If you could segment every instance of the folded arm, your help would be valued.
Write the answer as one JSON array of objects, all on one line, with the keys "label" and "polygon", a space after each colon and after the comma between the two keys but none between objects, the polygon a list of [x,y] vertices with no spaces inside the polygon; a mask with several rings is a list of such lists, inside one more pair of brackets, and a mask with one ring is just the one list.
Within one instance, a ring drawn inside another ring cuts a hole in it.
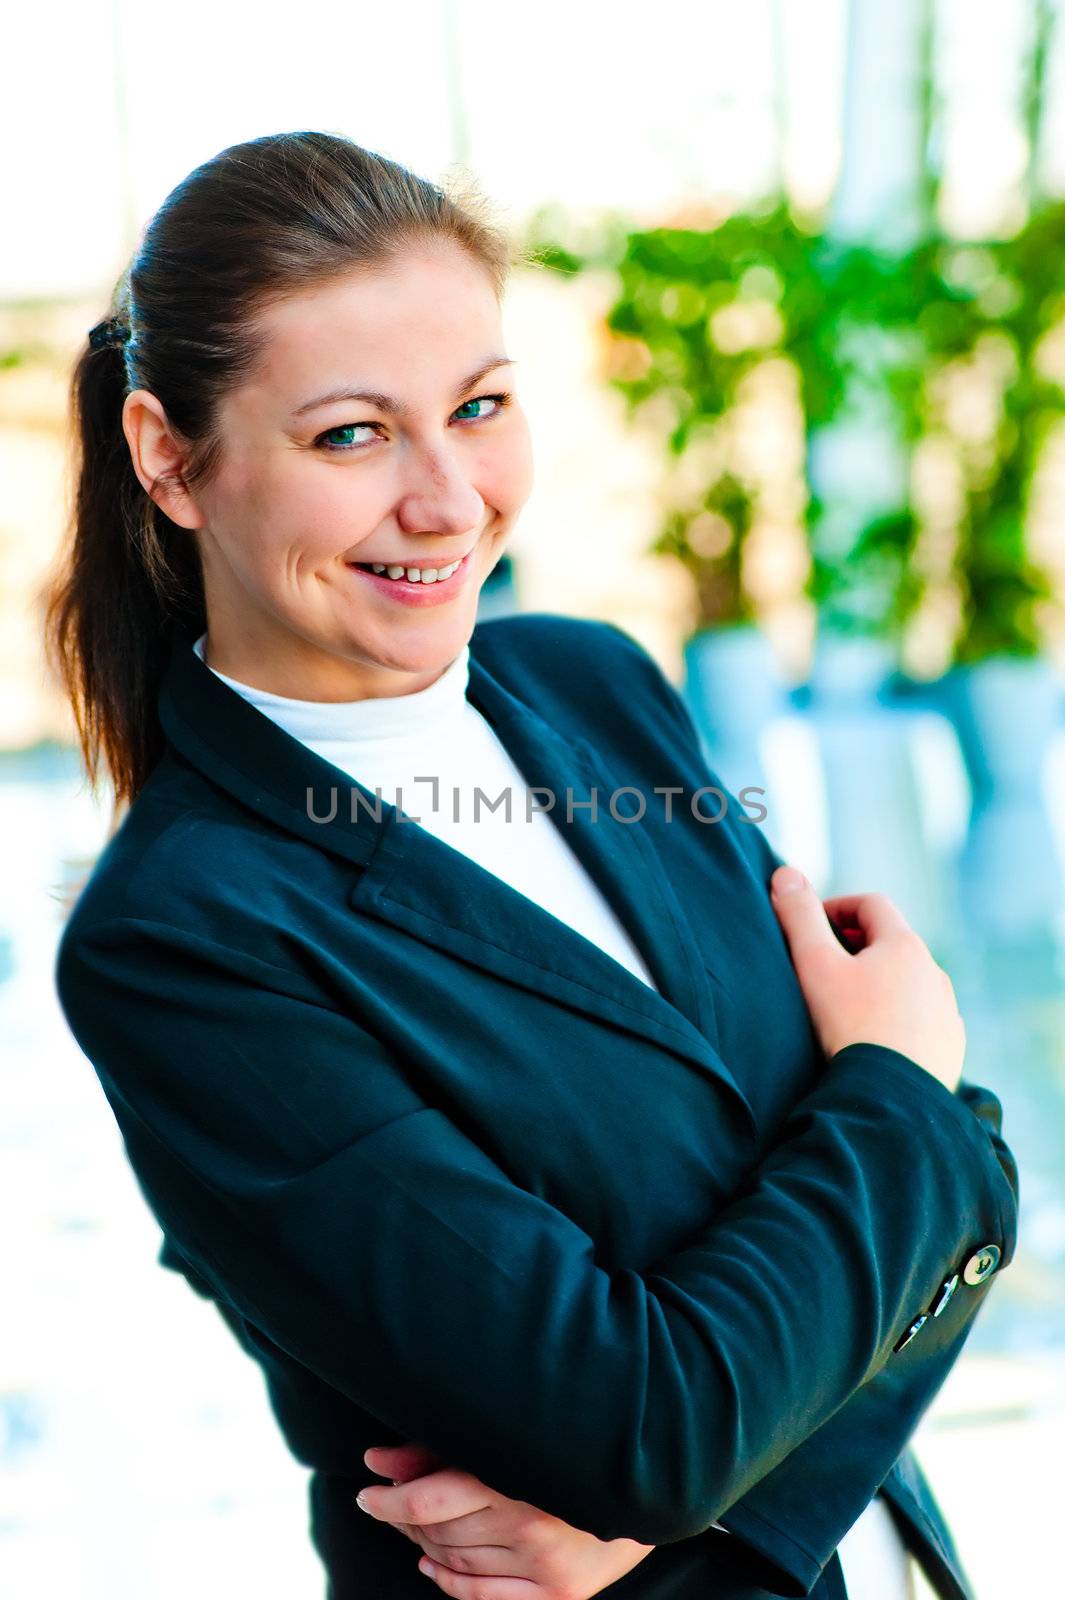
[{"label": "folded arm", "polygon": [[[775,1593],[799,1596],[810,1593],[837,1544],[899,1462],[917,1426],[961,1352],[975,1316],[994,1279],[975,1285],[964,1282],[965,1267],[984,1244],[1006,1239],[1002,1265],[1012,1259],[1017,1231],[1018,1173],[1012,1153],[1002,1137],[1002,1107],[994,1093],[962,1079],[953,1097],[981,1123],[1005,1181],[999,1217],[975,1208],[969,1213],[969,1245],[952,1259],[946,1252],[955,1235],[952,1227],[941,1233],[942,1216],[928,1212],[926,1241],[944,1243],[943,1274],[930,1300],[918,1310],[902,1336],[913,1333],[907,1344],[857,1388],[827,1422],[798,1441],[779,1464],[745,1492],[721,1517],[725,1527],[742,1538],[748,1561],[747,1575]],[[725,787],[708,762],[686,702],[645,649],[621,628],[599,624],[624,663],[615,662],[607,678],[616,681],[639,684],[639,715],[649,722],[657,718],[678,738],[700,782]],[[783,861],[758,825],[727,823],[749,860],[753,875],[768,895],[771,877]],[[909,1183],[910,1163],[903,1151],[897,1175],[900,1187]],[[738,801],[730,794],[729,818],[743,814]],[[866,1285],[856,1278],[852,1293],[868,1293]],[[880,1242],[895,1248],[886,1234]]]},{"label": "folded arm", "polygon": [[199,936],[155,922],[121,918],[64,936],[56,969],[60,999],[73,1033],[99,1073],[143,1193],[160,1223],[201,1265],[213,1291],[290,1354],[402,1437],[415,1439],[509,1497],[522,1499],[600,1537],[663,1544],[704,1531],[890,1361],[899,1335],[933,1295],[947,1266],[987,1238],[1011,1254],[1015,1195],[982,1118],[907,1058],[883,1046],[855,1044],[834,1057],[814,1091],[797,1104],[763,1164],[702,1228],[644,1271],[604,1269],[592,1238],[559,1210],[519,1186],[439,1108],[422,1102],[391,1053],[354,1018],[311,1002],[304,979]]}]

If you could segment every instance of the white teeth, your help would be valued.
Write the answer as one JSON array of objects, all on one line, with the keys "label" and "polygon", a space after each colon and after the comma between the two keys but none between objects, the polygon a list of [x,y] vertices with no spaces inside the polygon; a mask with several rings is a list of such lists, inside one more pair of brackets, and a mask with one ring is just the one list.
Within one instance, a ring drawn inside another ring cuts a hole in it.
[{"label": "white teeth", "polygon": [[429,583],[443,580],[451,576],[461,564],[460,560],[441,568],[420,568],[372,563],[372,570],[378,574],[386,573],[392,580],[405,577],[407,581]]}]

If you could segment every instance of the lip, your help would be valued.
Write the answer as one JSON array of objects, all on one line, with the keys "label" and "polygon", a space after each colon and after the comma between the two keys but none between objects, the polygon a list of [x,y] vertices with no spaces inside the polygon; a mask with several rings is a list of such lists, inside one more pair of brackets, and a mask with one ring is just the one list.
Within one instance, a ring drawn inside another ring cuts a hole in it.
[{"label": "lip", "polygon": [[378,592],[385,593],[395,602],[409,606],[423,607],[446,603],[457,596],[465,586],[465,582],[472,565],[472,550],[462,559],[457,569],[449,578],[424,585],[420,582],[415,583],[405,579],[393,579],[364,570],[354,563],[344,563],[358,578],[371,584]]}]

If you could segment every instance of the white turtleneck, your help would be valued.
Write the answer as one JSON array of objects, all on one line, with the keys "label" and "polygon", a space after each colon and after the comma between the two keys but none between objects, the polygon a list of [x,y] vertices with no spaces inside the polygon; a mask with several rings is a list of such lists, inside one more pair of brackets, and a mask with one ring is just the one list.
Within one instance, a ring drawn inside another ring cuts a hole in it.
[{"label": "white turtleneck", "polygon": [[[420,825],[506,882],[596,944],[651,987],[656,987],[641,955],[603,895],[544,810],[528,810],[526,781],[488,722],[467,699],[469,644],[430,686],[410,694],[339,702],[310,701],[279,696],[243,683],[211,669],[228,686],[314,752],[417,820]],[[839,1546],[849,1600],[912,1600],[908,1558],[882,1499],[875,1497]],[[510,820],[503,805],[493,811],[483,801],[474,821],[474,789],[493,800],[508,787],[511,793]],[[433,810],[433,787],[415,778],[437,777],[438,806]],[[194,649],[203,661],[206,633],[194,642]]]}]

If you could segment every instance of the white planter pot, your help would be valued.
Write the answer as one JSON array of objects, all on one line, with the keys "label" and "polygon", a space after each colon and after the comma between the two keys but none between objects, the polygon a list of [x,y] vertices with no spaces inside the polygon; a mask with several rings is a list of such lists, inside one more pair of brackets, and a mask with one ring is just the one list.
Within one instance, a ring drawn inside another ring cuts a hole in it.
[{"label": "white planter pot", "polygon": [[[775,815],[763,758],[762,739],[766,726],[789,707],[770,641],[759,627],[747,623],[698,631],[684,646],[685,677],[683,694],[700,736],[707,761],[727,789],[737,796],[744,787],[756,787],[767,792],[751,797],[749,805],[764,804]],[[766,832],[773,833],[767,818]]]},{"label": "white planter pot", "polygon": [[1062,868],[1050,823],[1045,796],[1045,767],[1048,748],[1062,712],[1063,685],[1055,665],[1047,659],[1001,656],[950,671],[940,683],[941,700],[958,739],[973,798],[968,834],[957,862],[959,896],[971,928],[991,942],[1009,943],[1056,936],[1063,910]]},{"label": "white planter pot", "polygon": [[922,938],[935,947],[947,936],[951,919],[949,869],[929,848],[924,821],[919,769],[915,749],[915,712],[879,701],[879,690],[897,663],[891,643],[877,637],[838,635],[826,630],[818,636],[811,682],[811,716],[821,757],[831,868],[823,897],[847,893],[880,892],[892,899]]}]

